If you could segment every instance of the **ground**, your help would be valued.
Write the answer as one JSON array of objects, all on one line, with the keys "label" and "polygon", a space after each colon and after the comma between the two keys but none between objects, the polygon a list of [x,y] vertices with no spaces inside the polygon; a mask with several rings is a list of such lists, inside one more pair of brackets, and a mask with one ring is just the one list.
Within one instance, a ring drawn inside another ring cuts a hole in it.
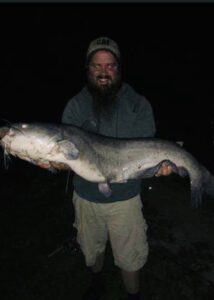
[{"label": "ground", "polygon": [[[1,165],[0,215],[1,247],[0,251],[1,267],[0,279],[1,283],[1,299],[10,300],[80,300],[82,294],[89,284],[89,273],[84,264],[84,260],[81,251],[75,246],[75,232],[72,226],[74,216],[71,201],[72,188],[71,184],[72,176],[67,186],[68,173],[52,173],[19,160],[13,159],[7,170]],[[214,202],[210,199],[205,199],[201,207],[197,210],[192,208],[189,201],[190,193],[188,180],[172,176],[146,180],[142,190],[144,207],[143,212],[149,226],[148,237],[150,248],[149,258],[143,269],[141,276],[143,299],[148,300],[211,300],[214,296],[214,242],[213,238],[214,228]],[[126,299],[118,269],[114,265],[110,248],[108,244],[104,272],[107,289],[103,300],[113,300]]]}]

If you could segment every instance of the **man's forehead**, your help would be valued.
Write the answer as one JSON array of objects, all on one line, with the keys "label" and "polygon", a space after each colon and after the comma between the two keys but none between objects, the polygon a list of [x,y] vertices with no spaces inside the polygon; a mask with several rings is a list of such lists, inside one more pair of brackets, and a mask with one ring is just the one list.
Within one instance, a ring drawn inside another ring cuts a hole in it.
[{"label": "man's forehead", "polygon": [[93,56],[92,55],[91,62],[95,62],[99,63],[98,62],[102,63],[109,62],[116,62],[116,58],[115,57],[110,51],[106,50],[101,50],[97,51]]}]

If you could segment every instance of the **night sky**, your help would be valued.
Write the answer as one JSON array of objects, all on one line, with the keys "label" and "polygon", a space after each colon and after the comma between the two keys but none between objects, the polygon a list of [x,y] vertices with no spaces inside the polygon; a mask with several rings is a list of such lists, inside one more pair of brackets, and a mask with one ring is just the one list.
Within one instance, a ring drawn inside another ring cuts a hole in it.
[{"label": "night sky", "polygon": [[0,51],[0,97],[1,101],[0,118],[11,122],[26,121],[59,122],[66,102],[81,89],[85,81],[85,71],[84,67],[86,50],[90,41],[99,36],[108,36],[117,41],[121,50],[123,79],[130,84],[140,93],[144,94],[153,106],[158,130],[157,135],[163,138],[190,141],[196,148],[203,144],[210,144],[212,139],[213,107],[213,53],[214,4],[208,4],[127,4],[79,4],[71,3],[69,4],[20,4],[0,5],[1,44]]}]

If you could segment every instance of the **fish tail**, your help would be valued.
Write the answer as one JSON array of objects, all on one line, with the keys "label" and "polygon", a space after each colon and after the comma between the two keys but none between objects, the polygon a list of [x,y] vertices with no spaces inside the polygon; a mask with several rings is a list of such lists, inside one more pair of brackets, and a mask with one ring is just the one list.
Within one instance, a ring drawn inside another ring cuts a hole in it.
[{"label": "fish tail", "polygon": [[214,176],[207,170],[205,170],[205,175],[203,179],[204,183],[204,191],[208,196],[213,197],[214,197]]}]

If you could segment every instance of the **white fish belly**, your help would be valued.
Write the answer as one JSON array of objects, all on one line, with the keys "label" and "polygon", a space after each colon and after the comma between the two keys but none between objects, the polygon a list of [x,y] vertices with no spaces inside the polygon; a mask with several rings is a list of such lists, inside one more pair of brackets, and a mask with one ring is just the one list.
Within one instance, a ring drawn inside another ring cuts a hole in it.
[{"label": "white fish belly", "polygon": [[76,173],[80,176],[89,181],[96,182],[104,182],[106,181],[106,177],[99,171],[95,165],[91,164],[88,162],[83,161],[80,159],[76,159],[78,160],[68,160],[63,163],[65,163]]}]

